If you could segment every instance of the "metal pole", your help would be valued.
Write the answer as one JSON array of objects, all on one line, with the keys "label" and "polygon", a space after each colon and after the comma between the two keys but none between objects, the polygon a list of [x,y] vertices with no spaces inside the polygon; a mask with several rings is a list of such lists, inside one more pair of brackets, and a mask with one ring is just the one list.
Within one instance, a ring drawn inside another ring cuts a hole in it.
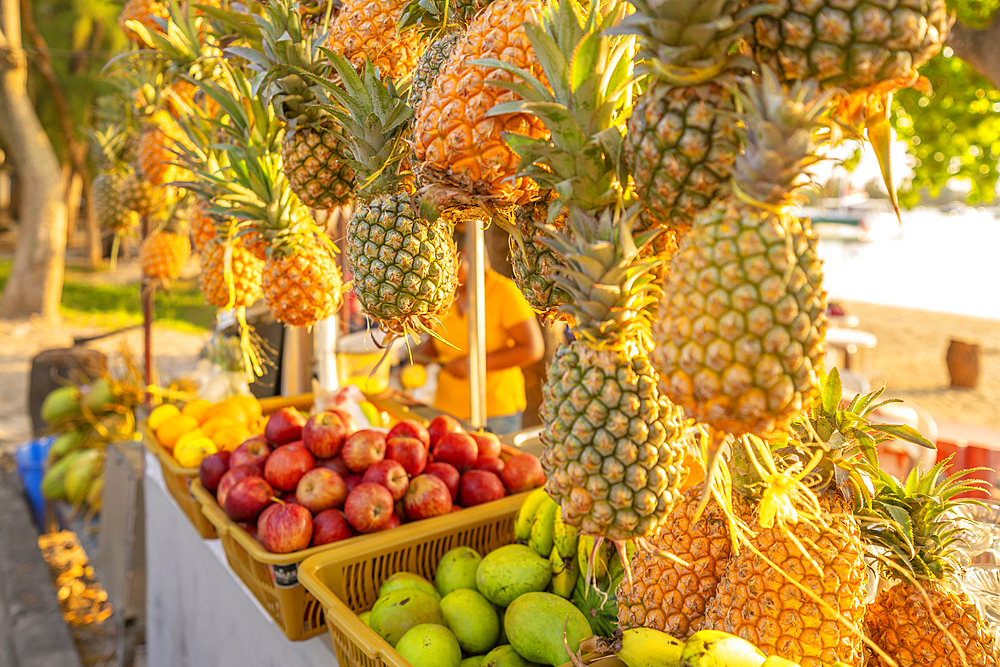
[{"label": "metal pole", "polygon": [[336,315],[317,322],[313,329],[313,343],[316,361],[318,381],[321,387],[326,390],[331,391],[339,386],[338,373],[336,359],[336,352],[338,319]]},{"label": "metal pole", "polygon": [[[152,407],[153,393],[148,389],[153,386],[152,333],[151,329],[154,316],[153,290],[150,285],[150,281],[144,276],[141,282],[143,309],[144,355],[144,381],[146,389],[146,405]],[[143,239],[147,238],[149,231],[149,221],[148,216],[142,215],[142,227]]]},{"label": "metal pole", "polygon": [[470,264],[466,287],[468,298],[468,319],[470,406],[470,423],[477,428],[485,427],[487,418],[486,401],[485,318],[485,248],[483,228],[479,221],[471,220],[466,223],[466,234],[467,252]]}]

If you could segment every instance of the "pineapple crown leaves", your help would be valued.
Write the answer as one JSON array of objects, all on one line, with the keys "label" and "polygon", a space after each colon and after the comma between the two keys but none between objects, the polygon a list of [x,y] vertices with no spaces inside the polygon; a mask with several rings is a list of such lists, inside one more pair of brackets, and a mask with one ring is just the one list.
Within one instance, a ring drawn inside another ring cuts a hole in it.
[{"label": "pineapple crown leaves", "polygon": [[903,483],[882,470],[873,477],[875,492],[866,510],[856,514],[865,540],[883,551],[878,558],[886,578],[904,578],[914,583],[918,581],[941,581],[958,569],[956,544],[963,540],[964,527],[961,520],[957,520],[955,511],[963,507],[982,504],[978,499],[957,497],[970,492],[980,492],[987,482],[967,477],[984,469],[963,470],[947,475],[951,456],[924,472],[917,468],[913,469]]},{"label": "pineapple crown leaves", "polygon": [[624,344],[637,343],[644,349],[648,349],[650,308],[656,301],[654,279],[649,273],[657,261],[644,262],[636,260],[639,253],[655,236],[658,230],[652,230],[633,237],[632,231],[639,208],[635,206],[626,211],[620,204],[594,215],[571,204],[564,229],[559,232],[549,225],[540,239],[561,258],[561,264],[553,267],[553,281],[571,296],[570,302],[559,307],[576,324],[572,332],[590,343],[603,347],[618,347]]},{"label": "pineapple crown leaves", "polygon": [[[631,37],[609,37],[605,33],[623,14],[625,4],[615,2],[603,12],[593,0],[583,18],[572,0],[559,0],[550,4],[540,24],[526,23],[524,28],[552,90],[527,71],[494,59],[474,60],[472,64],[502,69],[520,80],[513,81],[491,80],[489,84],[507,89],[519,95],[522,99],[497,105],[488,112],[489,116],[524,112],[538,117],[550,132],[549,139],[536,139],[512,133],[504,133],[505,140],[520,157],[519,172],[559,195],[558,206],[570,201],[588,211],[597,212],[616,203],[625,177],[622,156],[623,126],[633,87],[632,56],[634,41]],[[557,207],[550,211],[550,221],[559,213]]]},{"label": "pineapple crown leaves", "polygon": [[740,8],[735,0],[628,0],[636,10],[610,31],[614,34],[637,35],[641,40],[640,62],[637,69],[673,86],[694,86],[709,82],[726,71],[738,70],[751,71],[755,69],[751,60],[738,54],[738,46],[750,26],[749,19],[770,9],[762,3]]},{"label": "pineapple crown leaves", "polygon": [[479,11],[488,5],[493,0],[475,0],[471,2],[455,0],[409,0],[403,7],[396,26],[401,33],[410,29],[416,29],[422,34],[434,34],[441,36],[454,29],[464,30]]},{"label": "pineapple crown leaves", "polygon": [[407,103],[407,91],[398,89],[390,78],[382,79],[377,68],[366,58],[363,77],[358,74],[350,63],[339,53],[323,48],[340,78],[340,85],[308,73],[302,74],[319,84],[333,104],[319,103],[342,127],[342,137],[349,147],[354,159],[349,161],[361,180],[358,191],[370,197],[395,190],[400,184],[399,164],[408,149],[403,137],[413,110]]},{"label": "pineapple crown leaves", "polygon": [[140,36],[151,48],[138,53],[166,59],[172,69],[185,72],[198,78],[211,75],[222,56],[220,49],[207,37],[212,32],[199,29],[199,19],[194,18],[191,12],[183,10],[177,0],[167,0],[169,19],[153,18],[162,30],[151,30],[145,25],[135,20],[126,21],[128,28]]},{"label": "pineapple crown leaves", "polygon": [[763,65],[760,78],[746,77],[741,87],[733,92],[743,111],[741,115],[744,152],[737,157],[733,181],[734,192],[740,198],[756,206],[777,212],[793,202],[795,189],[808,183],[807,169],[824,158],[816,155],[817,146],[826,141],[836,142],[836,127],[828,117],[834,90],[820,91],[817,80],[799,81],[786,90],[771,69]]},{"label": "pineapple crown leaves", "polygon": [[262,92],[275,107],[280,117],[294,127],[303,118],[310,124],[321,124],[326,118],[326,114],[315,102],[325,100],[319,87],[303,76],[304,72],[327,79],[333,72],[319,45],[326,40],[326,34],[315,35],[304,29],[296,3],[291,0],[276,0],[265,5],[265,16],[254,15],[253,19],[261,37],[260,50],[247,46],[229,46],[226,53],[248,60],[250,69],[257,73],[253,86],[254,96]]}]

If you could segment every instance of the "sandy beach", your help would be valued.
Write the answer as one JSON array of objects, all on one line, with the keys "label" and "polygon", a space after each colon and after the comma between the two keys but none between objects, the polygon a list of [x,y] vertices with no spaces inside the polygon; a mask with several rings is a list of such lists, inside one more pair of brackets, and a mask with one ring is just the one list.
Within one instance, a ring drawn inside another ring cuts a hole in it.
[{"label": "sandy beach", "polygon": [[[916,403],[936,417],[1000,430],[1000,320],[980,318],[851,301],[842,302],[849,313],[859,318],[858,329],[875,334],[878,339],[877,345],[870,353],[870,372],[868,377],[874,389],[886,382],[888,394]],[[952,339],[980,345],[980,372],[976,389],[951,388],[945,358],[949,343]]]}]

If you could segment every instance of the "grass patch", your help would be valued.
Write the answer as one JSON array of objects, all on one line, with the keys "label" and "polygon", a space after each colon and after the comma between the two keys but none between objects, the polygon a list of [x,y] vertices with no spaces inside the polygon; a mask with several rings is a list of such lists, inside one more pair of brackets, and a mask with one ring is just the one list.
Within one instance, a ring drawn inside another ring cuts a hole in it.
[{"label": "grass patch", "polygon": [[[120,328],[142,323],[141,287],[139,283],[131,283],[122,285],[93,283],[74,279],[75,269],[67,272],[62,293],[61,312],[69,323],[110,328]],[[157,289],[154,296],[154,315],[156,324],[185,332],[203,332],[212,328],[216,319],[216,308],[205,303],[196,280],[172,280],[170,292]],[[12,261],[0,261],[0,290],[9,277]]]}]

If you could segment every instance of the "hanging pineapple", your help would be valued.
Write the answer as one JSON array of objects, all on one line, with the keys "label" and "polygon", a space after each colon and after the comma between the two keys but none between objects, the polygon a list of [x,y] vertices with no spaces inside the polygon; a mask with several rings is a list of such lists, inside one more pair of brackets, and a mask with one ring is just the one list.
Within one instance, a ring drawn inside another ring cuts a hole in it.
[{"label": "hanging pineapple", "polygon": [[421,50],[420,35],[414,31],[398,31],[397,24],[407,0],[344,0],[338,13],[330,28],[328,43],[329,48],[339,53],[359,71],[363,71],[366,58],[372,62],[382,77],[400,81],[411,74]]},{"label": "hanging pineapple", "polygon": [[190,256],[191,246],[187,235],[177,231],[173,220],[166,228],[156,230],[150,233],[143,241],[140,247],[140,262],[142,274],[145,278],[161,280],[166,284],[179,277]]},{"label": "hanging pineapple", "polygon": [[201,253],[199,284],[207,302],[219,308],[237,308],[250,306],[262,296],[262,273],[264,262],[246,250],[232,239],[230,233],[234,230],[223,228],[222,233],[217,234],[207,242]]},{"label": "hanging pineapple", "polygon": [[[960,585],[961,570],[956,551],[960,538],[951,514],[955,509],[977,501],[956,497],[966,492],[981,490],[977,481],[962,479],[972,471],[959,471],[949,475],[945,460],[925,472],[914,469],[903,484],[883,471],[875,471],[876,493],[863,523],[864,539],[882,549],[881,573],[884,579],[897,582],[882,589],[868,607],[865,622],[867,634],[878,647],[901,667],[963,666],[994,667],[1000,664],[999,641],[988,626],[980,610]],[[867,663],[871,667],[882,667],[889,664],[882,656],[876,655]]]},{"label": "hanging pineapple", "polygon": [[818,373],[824,352],[826,294],[822,288],[821,263],[816,253],[816,236],[807,220],[792,216],[788,208],[808,166],[816,162],[814,137],[830,94],[817,95],[815,82],[805,82],[786,94],[772,72],[765,70],[760,85],[746,87],[747,126],[745,153],[737,159],[733,182],[744,195],[740,200],[723,202],[701,215],[673,259],[654,335],[657,344],[653,357],[667,394],[694,418],[726,433],[766,435],[782,428],[818,390]]},{"label": "hanging pineapple", "polygon": [[127,37],[141,48],[151,46],[140,34],[130,28],[128,21],[136,21],[151,31],[164,32],[159,21],[166,21],[169,15],[166,3],[159,0],[128,0],[123,7],[118,20],[119,25]]},{"label": "hanging pineapple", "polygon": [[390,79],[382,80],[372,63],[366,64],[363,80],[347,60],[330,51],[331,61],[342,79],[343,88],[327,84],[327,93],[338,103],[337,120],[344,126],[362,187],[357,194],[358,203],[347,225],[347,255],[353,279],[354,291],[366,313],[377,320],[381,329],[392,337],[430,331],[451,306],[457,286],[458,262],[451,231],[457,210],[424,218],[418,200],[404,189],[404,175],[400,167],[406,149],[402,138],[411,110]]}]

